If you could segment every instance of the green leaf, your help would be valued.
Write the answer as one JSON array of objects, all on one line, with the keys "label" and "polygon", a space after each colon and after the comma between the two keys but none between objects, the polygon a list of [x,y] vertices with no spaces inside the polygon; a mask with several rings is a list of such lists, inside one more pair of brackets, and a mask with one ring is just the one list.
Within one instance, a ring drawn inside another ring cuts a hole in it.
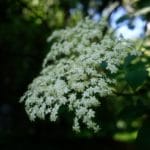
[{"label": "green leaf", "polygon": [[128,67],[131,63],[137,56],[132,55],[128,55],[125,59],[124,63],[124,67]]},{"label": "green leaf", "polygon": [[119,132],[114,135],[113,138],[118,141],[125,142],[130,142],[135,140],[137,136],[137,131],[134,131],[130,132],[120,132],[119,134]]},{"label": "green leaf", "polygon": [[145,64],[143,63],[136,63],[138,64],[134,64],[129,67],[126,69],[126,73],[125,76],[126,80],[130,86],[134,89],[136,89],[143,84],[145,80],[146,80],[148,76],[148,72],[146,71]]}]

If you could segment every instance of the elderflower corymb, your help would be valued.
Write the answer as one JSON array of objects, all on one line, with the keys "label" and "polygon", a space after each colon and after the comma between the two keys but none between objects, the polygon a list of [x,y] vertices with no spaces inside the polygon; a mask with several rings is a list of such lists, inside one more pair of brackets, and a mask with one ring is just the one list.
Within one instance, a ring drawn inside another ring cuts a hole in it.
[{"label": "elderflower corymb", "polygon": [[[109,35],[103,35],[106,25],[104,20],[98,23],[86,18],[86,19],[78,23],[75,27],[71,28],[67,28],[63,30],[56,31],[49,37],[48,41],[53,43],[49,52],[44,60],[43,64],[43,68],[41,72],[37,78],[30,84],[28,90],[24,95],[20,101],[25,102],[25,109],[31,120],[35,120],[37,118],[45,119],[45,116],[49,116],[50,121],[56,121],[59,115],[58,110],[63,106],[67,107],[69,112],[70,111],[74,112],[73,125],[73,130],[80,131],[80,127],[81,123],[86,125],[88,129],[93,129],[96,133],[99,129],[99,126],[94,120],[96,112],[95,111],[95,107],[99,107],[101,99],[104,97],[112,94],[113,88],[115,88],[116,80],[111,78],[106,73],[112,74],[116,73],[121,65],[128,54],[136,54],[135,50],[132,50],[129,43],[124,40],[119,40],[115,39]],[[101,65],[105,62],[106,66],[104,69]]]}]

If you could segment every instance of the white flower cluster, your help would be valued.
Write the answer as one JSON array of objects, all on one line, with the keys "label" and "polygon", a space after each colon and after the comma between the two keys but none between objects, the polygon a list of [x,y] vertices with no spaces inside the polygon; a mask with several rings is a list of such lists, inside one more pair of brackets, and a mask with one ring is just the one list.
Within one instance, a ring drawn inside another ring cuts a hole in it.
[{"label": "white flower cluster", "polygon": [[[130,53],[137,54],[131,50],[130,44],[125,41],[118,41],[114,39],[109,35],[103,35],[103,32],[106,25],[104,21],[97,23],[87,18],[80,22],[73,28],[68,28],[64,30],[54,32],[48,40],[55,43],[51,47],[51,49],[44,61],[42,70],[40,74],[32,83],[29,87],[28,91],[24,95],[20,101],[25,101],[25,107],[28,114],[31,120],[35,120],[36,117],[43,119],[48,115],[51,121],[56,121],[58,116],[58,112],[61,106],[65,105],[69,110],[74,112],[74,120],[73,129],[76,131],[80,131],[80,123],[85,124],[89,129],[93,129],[95,132],[99,130],[99,125],[95,121],[95,113],[94,108],[100,105],[100,99],[108,95],[112,94],[113,86],[116,82],[115,79],[110,78],[106,73],[112,74],[118,72],[118,67],[122,64],[124,59]],[[105,67],[101,66],[105,63]]]}]

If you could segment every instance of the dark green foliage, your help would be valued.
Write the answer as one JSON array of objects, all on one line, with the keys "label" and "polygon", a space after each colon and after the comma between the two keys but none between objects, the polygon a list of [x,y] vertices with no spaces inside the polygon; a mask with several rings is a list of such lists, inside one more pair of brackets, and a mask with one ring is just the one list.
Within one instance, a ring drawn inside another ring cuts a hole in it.
[{"label": "dark green foliage", "polygon": [[125,76],[128,83],[131,87],[135,90],[142,85],[147,78],[148,76],[148,72],[146,71],[145,64],[140,62],[136,64],[132,64],[131,66],[127,68]]},{"label": "dark green foliage", "polygon": [[149,150],[150,148],[150,118],[146,116],[145,117],[147,118],[143,118],[144,120],[144,121],[141,128],[139,130],[137,140],[136,139],[137,145],[137,149],[140,150]]}]

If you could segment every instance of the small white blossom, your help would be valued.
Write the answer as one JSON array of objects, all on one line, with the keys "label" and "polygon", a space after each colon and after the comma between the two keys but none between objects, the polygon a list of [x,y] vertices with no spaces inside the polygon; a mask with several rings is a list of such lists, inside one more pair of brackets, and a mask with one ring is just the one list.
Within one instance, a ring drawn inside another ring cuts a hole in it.
[{"label": "small white blossom", "polygon": [[76,116],[74,119],[73,130],[77,132],[80,132],[80,129],[79,120]]},{"label": "small white blossom", "polygon": [[56,120],[58,116],[57,116],[60,105],[59,104],[55,104],[55,105],[51,112],[50,119],[52,121],[56,121]]},{"label": "small white blossom", "polygon": [[[50,51],[44,60],[43,64],[43,68],[40,74],[29,86],[28,90],[21,99],[21,102],[25,101],[25,109],[31,120],[35,120],[37,118],[44,119],[46,115],[50,117],[50,121],[56,121],[59,115],[58,113],[61,106],[66,106],[68,110],[74,112],[74,119],[73,130],[80,132],[80,123],[86,124],[87,128],[92,129],[96,132],[99,130],[99,125],[94,121],[95,115],[94,108],[100,106],[100,97],[104,97],[112,94],[113,87],[115,89],[116,80],[109,77],[106,73],[116,73],[121,65],[128,54],[136,55],[137,51],[130,48],[129,43],[124,40],[117,41],[117,40],[108,35],[103,36],[103,31],[105,27],[105,20],[98,23],[87,18],[83,21],[79,22],[76,26],[72,28],[68,28],[64,30],[56,31],[48,38],[48,41],[55,39],[55,43],[51,47]],[[106,64],[104,68],[101,66],[103,62]]]}]

